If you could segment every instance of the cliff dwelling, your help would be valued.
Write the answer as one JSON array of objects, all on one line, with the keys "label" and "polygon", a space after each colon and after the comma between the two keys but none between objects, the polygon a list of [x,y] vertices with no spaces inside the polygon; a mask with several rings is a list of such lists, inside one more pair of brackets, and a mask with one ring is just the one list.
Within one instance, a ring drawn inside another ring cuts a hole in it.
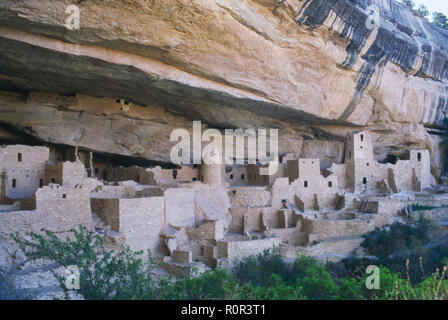
[{"label": "cliff dwelling", "polygon": [[142,251],[157,264],[150,276],[173,276],[175,280],[189,278],[220,267],[231,275],[237,261],[276,248],[281,261],[290,265],[301,255],[312,257],[322,265],[351,257],[370,258],[361,244],[364,237],[379,228],[410,221],[418,207],[428,215],[436,215],[447,232],[448,180],[448,119],[448,18],[434,11],[435,22],[421,17],[425,12],[412,6],[412,1],[390,0],[222,0],[120,1],[36,0],[0,1],[0,292],[3,270],[21,267],[28,259],[11,234],[27,240],[48,230],[58,239],[73,239],[79,225],[104,241],[106,253],[119,253],[127,245],[133,252]]},{"label": "cliff dwelling", "polygon": [[189,276],[196,268],[218,267],[231,268],[233,260],[277,246],[284,258],[291,258],[302,252],[326,260],[338,260],[357,249],[365,233],[379,226],[390,224],[411,203],[442,204],[448,202],[448,197],[431,193],[430,155],[427,150],[408,150],[408,160],[398,160],[395,164],[378,162],[374,159],[372,137],[370,131],[353,131],[346,136],[344,161],[322,169],[319,159],[300,158],[293,153],[287,153],[282,157],[274,176],[260,175],[261,165],[234,165],[206,164],[168,168],[157,166],[146,167],[137,165],[115,166],[100,154],[96,160],[94,153],[71,148],[73,161],[62,161],[64,155],[54,147],[18,145],[5,145],[0,148],[1,178],[0,217],[1,233],[38,231],[43,228],[56,232],[67,232],[81,223],[90,230],[95,229],[109,239],[111,249],[125,243],[133,250],[150,250],[168,272],[178,277]]}]

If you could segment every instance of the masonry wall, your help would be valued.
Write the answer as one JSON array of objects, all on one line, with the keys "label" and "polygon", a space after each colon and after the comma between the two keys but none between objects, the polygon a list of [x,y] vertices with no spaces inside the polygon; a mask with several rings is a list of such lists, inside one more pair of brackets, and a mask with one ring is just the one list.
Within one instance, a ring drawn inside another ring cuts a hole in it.
[{"label": "masonry wall", "polygon": [[155,181],[158,183],[166,184],[181,183],[192,182],[200,180],[200,169],[192,167],[186,166],[181,166],[181,168],[175,169],[163,169],[159,167],[152,168],[147,170],[153,173]]},{"label": "masonry wall", "polygon": [[235,167],[231,168],[231,170],[225,173],[225,181],[231,186],[245,186],[249,184],[248,177],[248,169],[245,165],[244,167]]},{"label": "masonry wall", "polygon": [[202,163],[200,169],[200,181],[207,184],[214,185],[222,185],[224,182],[225,168],[224,164],[208,164]]},{"label": "masonry wall", "polygon": [[35,194],[36,206],[36,210],[40,212],[43,224],[50,230],[56,232],[68,230],[81,224],[90,227],[92,226],[91,208],[89,194],[88,190],[80,186],[75,188],[56,185],[50,185],[37,190]]},{"label": "masonry wall", "polygon": [[277,209],[282,208],[281,199],[287,200],[291,203],[296,204],[296,196],[303,202],[306,210],[329,209],[334,209],[336,205],[336,195],[340,190],[338,183],[338,176],[334,174],[330,174],[326,176],[320,175],[320,166],[319,159],[299,159],[295,160],[289,160],[286,170],[288,176],[287,180],[281,179],[277,179],[272,189],[273,207]]},{"label": "masonry wall", "polygon": [[102,220],[106,224],[111,226],[112,230],[119,232],[118,231],[120,227],[120,215],[119,200],[118,198],[114,199],[108,198],[91,198],[91,207],[92,211],[96,213]]},{"label": "masonry wall", "polygon": [[[61,233],[65,235],[69,231],[82,225],[91,231],[92,225],[91,212],[88,193],[80,188],[76,188],[61,187],[56,185],[52,185],[37,190],[35,194],[36,210],[25,210],[4,212],[0,212],[0,238],[9,240],[9,233],[19,233],[22,237],[32,232],[40,233],[44,229],[57,233]],[[10,246],[15,246],[12,242]]]},{"label": "masonry wall", "polygon": [[234,207],[259,207],[270,206],[271,202],[271,192],[264,187],[260,187],[252,186],[253,187],[235,188],[230,188],[229,192],[231,204]]},{"label": "masonry wall", "polygon": [[195,227],[196,216],[195,203],[195,194],[193,190],[186,188],[170,188],[165,191],[165,204],[166,222],[173,226],[182,227]]},{"label": "masonry wall", "polygon": [[85,169],[84,164],[80,161],[76,161],[72,162],[68,161],[66,162],[59,162],[53,165],[47,163],[45,167],[45,185],[53,183],[58,184],[69,187],[73,187],[77,185],[81,185],[87,178],[87,173]]},{"label": "masonry wall", "polygon": [[157,253],[160,243],[160,239],[159,235],[165,223],[164,212],[165,208],[164,197],[152,197],[148,198],[126,199],[119,199],[119,208],[120,214],[118,231],[124,234],[126,239],[126,243],[130,246],[132,250],[145,250],[150,249],[153,254]]},{"label": "masonry wall", "polygon": [[262,252],[263,250],[279,246],[281,242],[281,238],[267,238],[263,239],[247,241],[218,241],[218,257],[222,258],[226,258],[230,260],[239,259],[251,255],[255,255]]},{"label": "masonry wall", "polygon": [[5,171],[6,175],[5,187],[6,191],[6,197],[14,199],[23,199],[32,197],[37,188],[44,185],[45,163],[49,158],[49,149],[45,147],[34,147],[22,145],[10,145],[0,148],[0,174]]}]

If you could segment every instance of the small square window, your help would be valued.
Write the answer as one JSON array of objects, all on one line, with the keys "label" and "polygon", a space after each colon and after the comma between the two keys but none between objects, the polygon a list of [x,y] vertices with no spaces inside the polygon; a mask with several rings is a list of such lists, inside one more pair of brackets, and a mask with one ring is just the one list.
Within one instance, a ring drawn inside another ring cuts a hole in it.
[{"label": "small square window", "polygon": [[64,199],[66,199],[66,194],[63,194],[62,197]]}]

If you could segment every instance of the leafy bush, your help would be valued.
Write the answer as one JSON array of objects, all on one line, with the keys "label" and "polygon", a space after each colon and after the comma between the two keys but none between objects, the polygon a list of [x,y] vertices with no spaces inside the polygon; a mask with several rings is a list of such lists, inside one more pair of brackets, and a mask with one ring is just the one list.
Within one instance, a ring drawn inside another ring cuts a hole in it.
[{"label": "leafy bush", "polygon": [[[13,234],[11,236],[29,259],[33,260],[41,258],[51,260],[63,266],[77,266],[80,273],[80,286],[79,293],[87,299],[157,299],[168,296],[173,293],[169,279],[161,279],[153,280],[150,273],[156,266],[149,251],[147,261],[143,262],[141,258],[143,252],[132,252],[127,246],[117,253],[106,251],[101,238],[93,235],[83,227],[79,225],[79,230],[73,230],[74,240],[67,237],[64,241],[48,230],[44,235],[31,233],[32,241],[24,240]],[[54,273],[62,288],[66,289],[64,277]]]},{"label": "leafy bush", "polygon": [[438,229],[430,220],[420,217],[417,221],[405,224],[399,223],[395,223],[388,227],[375,229],[374,231],[364,236],[365,239],[361,246],[365,248],[367,253],[376,258],[362,258],[352,257],[342,260],[346,268],[348,275],[360,279],[363,271],[369,265],[383,265],[393,272],[400,273],[402,277],[409,278],[410,282],[415,284],[427,278],[434,270],[443,268],[444,264],[442,260],[448,256],[448,244],[442,241],[439,243],[432,238],[437,234]]},{"label": "leafy bush", "polygon": [[294,283],[294,272],[292,264],[287,264],[280,256],[278,248],[268,249],[259,254],[246,257],[234,263],[233,270],[233,274],[240,283],[245,283],[250,282],[256,286],[265,286],[269,284],[271,274],[277,274],[284,281],[290,284]]},{"label": "leafy bush", "polygon": [[231,299],[238,295],[239,286],[236,280],[226,270],[220,269],[206,272],[197,277],[190,279],[187,278],[177,282],[175,288],[177,292],[181,293],[179,298],[195,300],[198,299]]},{"label": "leafy bush", "polygon": [[[32,241],[26,241],[12,234],[12,237],[30,259],[46,259],[54,261],[64,266],[75,265],[80,269],[80,293],[87,299],[236,299],[241,300],[258,299],[448,299],[448,282],[446,275],[448,259],[439,262],[446,267],[421,281],[411,280],[410,269],[412,262],[405,262],[405,275],[392,271],[386,266],[380,266],[380,290],[367,290],[365,284],[368,275],[364,273],[366,265],[379,263],[376,259],[346,259],[345,264],[348,276],[340,277],[332,274],[330,268],[331,264],[323,265],[317,262],[313,257],[299,256],[294,263],[287,263],[282,260],[277,250],[268,250],[259,255],[247,257],[236,263],[233,275],[222,269],[209,271],[191,279],[184,279],[173,282],[170,278],[154,277],[150,272],[157,266],[148,251],[148,259],[143,262],[142,252],[132,252],[127,246],[117,253],[105,251],[101,238],[94,236],[83,227],[73,231],[74,238],[63,240],[48,231],[44,235],[32,234]],[[382,233],[376,238],[370,238],[370,244],[381,243],[386,252],[396,252],[397,248],[384,245],[383,241],[385,237]],[[421,235],[417,232],[416,239],[410,238],[409,243],[426,239],[424,231]],[[408,229],[400,226],[400,232],[394,230],[394,234],[407,234]],[[55,274],[64,289],[66,280]],[[390,257],[380,263],[391,264]]]},{"label": "leafy bush", "polygon": [[394,255],[408,255],[410,250],[414,250],[421,247],[430,241],[430,231],[435,228],[434,224],[428,219],[421,216],[414,223],[395,223],[388,227],[378,228],[364,236],[364,240],[361,246],[366,249],[367,253],[375,256],[382,260]]}]

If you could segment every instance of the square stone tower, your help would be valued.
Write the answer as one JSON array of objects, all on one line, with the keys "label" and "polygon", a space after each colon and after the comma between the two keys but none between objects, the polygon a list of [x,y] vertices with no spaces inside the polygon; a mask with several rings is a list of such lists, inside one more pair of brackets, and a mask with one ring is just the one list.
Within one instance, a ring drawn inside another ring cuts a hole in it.
[{"label": "square stone tower", "polygon": [[347,186],[351,192],[361,192],[370,188],[375,188],[375,183],[372,178],[372,173],[375,169],[376,162],[373,157],[373,148],[371,134],[367,131],[361,131],[348,134],[346,142],[345,162],[347,167],[346,174]]}]

